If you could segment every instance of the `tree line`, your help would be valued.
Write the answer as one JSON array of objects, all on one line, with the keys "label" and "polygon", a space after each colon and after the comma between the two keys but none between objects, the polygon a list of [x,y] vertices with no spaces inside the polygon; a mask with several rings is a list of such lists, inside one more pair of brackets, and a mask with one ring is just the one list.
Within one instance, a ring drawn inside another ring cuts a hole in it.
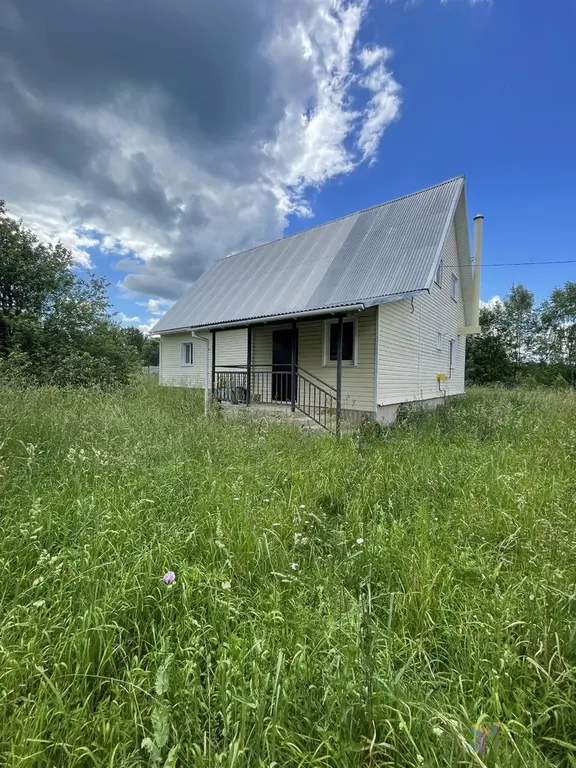
[{"label": "tree line", "polygon": [[559,387],[576,386],[576,282],[567,281],[563,287],[556,288],[547,299],[537,306],[532,292],[522,285],[514,286],[507,297],[502,301],[481,309],[480,314],[481,335],[467,339],[466,372],[468,382],[477,384],[502,383],[508,385],[534,386],[539,384]]},{"label": "tree line", "polygon": [[0,384],[41,385],[112,388],[126,384],[142,364],[153,365],[158,352],[156,344],[148,339],[136,328],[122,328],[113,318],[105,280],[75,269],[72,253],[60,244],[48,245],[39,241],[32,231],[8,214],[4,201],[0,200]]}]

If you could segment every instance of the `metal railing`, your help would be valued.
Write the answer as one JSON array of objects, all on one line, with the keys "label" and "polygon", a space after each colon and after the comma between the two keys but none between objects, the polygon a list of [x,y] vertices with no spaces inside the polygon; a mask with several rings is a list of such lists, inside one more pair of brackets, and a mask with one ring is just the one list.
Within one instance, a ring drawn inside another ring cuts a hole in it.
[{"label": "metal railing", "polygon": [[293,411],[297,409],[328,431],[338,431],[338,399],[336,389],[297,365],[293,376],[291,366],[287,365],[285,370],[275,369],[271,366],[251,366],[249,377],[246,366],[233,366],[222,366],[215,371],[214,396],[219,402],[228,402],[232,404],[267,404],[290,405]]}]

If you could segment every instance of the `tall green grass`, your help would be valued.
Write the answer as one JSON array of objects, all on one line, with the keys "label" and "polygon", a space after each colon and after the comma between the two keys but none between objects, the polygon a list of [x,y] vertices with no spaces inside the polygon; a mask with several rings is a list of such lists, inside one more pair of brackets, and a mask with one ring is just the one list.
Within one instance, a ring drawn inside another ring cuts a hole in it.
[{"label": "tall green grass", "polygon": [[[571,393],[479,391],[438,411],[410,417],[405,423],[375,436],[368,430],[337,442],[330,436],[304,436],[282,426],[202,417],[202,397],[190,391],[140,385],[120,395],[56,391],[2,391],[0,405],[0,609],[0,753],[6,766],[383,766],[576,766],[576,400]],[[483,754],[470,748],[471,728],[490,728],[500,721],[499,735]],[[172,587],[160,580],[168,569],[177,573]]]}]

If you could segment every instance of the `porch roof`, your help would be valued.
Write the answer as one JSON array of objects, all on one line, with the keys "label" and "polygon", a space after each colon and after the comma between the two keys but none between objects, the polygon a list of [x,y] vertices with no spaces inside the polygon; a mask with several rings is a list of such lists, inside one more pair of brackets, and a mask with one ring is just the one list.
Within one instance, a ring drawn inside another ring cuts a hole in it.
[{"label": "porch roof", "polygon": [[214,262],[173,307],[160,319],[151,332],[160,333],[190,328],[241,325],[274,318],[306,316],[322,312],[363,308],[415,295],[430,288],[438,260],[459,200],[464,194],[464,178],[458,177],[427,189]]}]

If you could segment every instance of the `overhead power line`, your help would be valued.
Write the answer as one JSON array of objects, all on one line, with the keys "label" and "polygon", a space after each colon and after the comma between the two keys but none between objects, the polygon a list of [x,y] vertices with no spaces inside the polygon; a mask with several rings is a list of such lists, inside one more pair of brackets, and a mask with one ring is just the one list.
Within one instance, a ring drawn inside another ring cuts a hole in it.
[{"label": "overhead power line", "polygon": [[[571,260],[559,260],[523,262],[510,262],[486,264],[481,264],[481,268],[488,267],[522,266],[537,266],[542,265],[565,264],[576,264],[576,259]],[[448,264],[444,263],[444,266],[451,267],[460,266],[455,264]],[[473,262],[470,263],[473,267]]]}]

